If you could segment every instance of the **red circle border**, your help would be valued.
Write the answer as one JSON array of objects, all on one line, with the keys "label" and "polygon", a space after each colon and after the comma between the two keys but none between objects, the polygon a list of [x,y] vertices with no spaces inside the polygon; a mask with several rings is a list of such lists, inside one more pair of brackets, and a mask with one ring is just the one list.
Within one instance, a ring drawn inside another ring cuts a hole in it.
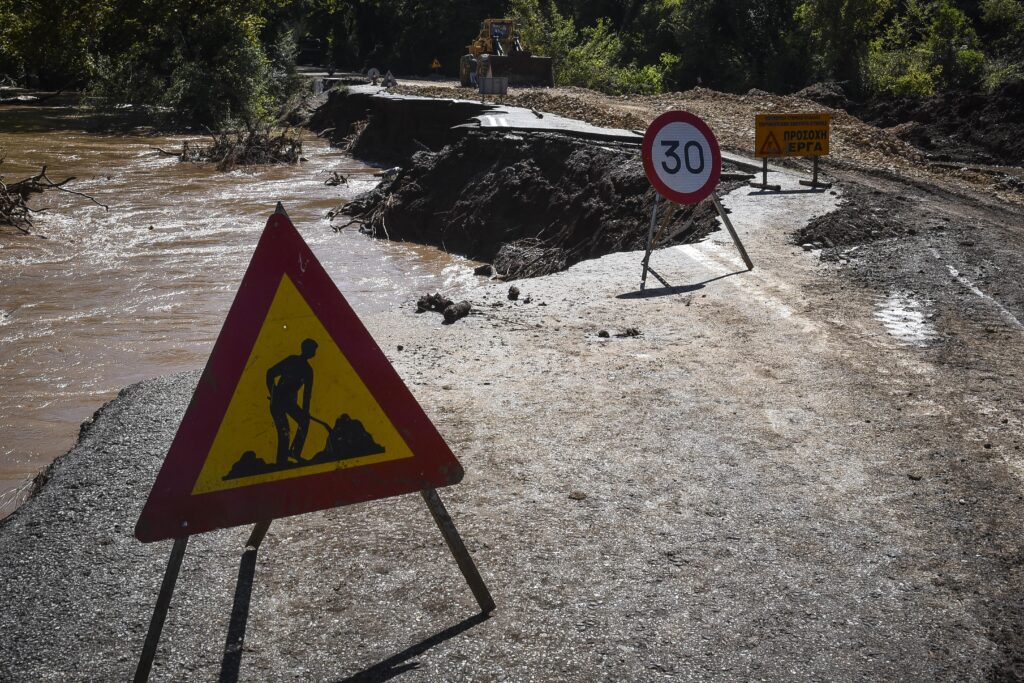
[{"label": "red circle border", "polygon": [[[642,145],[642,160],[646,176],[657,192],[667,199],[682,204],[696,204],[710,195],[714,190],[720,180],[722,161],[721,153],[717,140],[709,126],[701,119],[689,112],[678,110],[663,113],[652,122],[645,132]],[[660,129],[673,122],[681,122],[691,124],[703,134],[710,145],[712,156],[712,170],[707,182],[697,191],[690,193],[679,192],[668,187],[657,174],[652,157],[652,149],[655,138]]]}]

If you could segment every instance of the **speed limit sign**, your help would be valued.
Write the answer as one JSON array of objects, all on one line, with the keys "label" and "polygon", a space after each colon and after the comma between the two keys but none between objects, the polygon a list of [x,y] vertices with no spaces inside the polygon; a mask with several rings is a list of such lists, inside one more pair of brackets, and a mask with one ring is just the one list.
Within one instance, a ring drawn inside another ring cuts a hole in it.
[{"label": "speed limit sign", "polygon": [[695,204],[712,194],[719,180],[721,172],[721,156],[718,144],[711,130],[704,121],[692,114],[682,111],[669,111],[654,120],[645,133],[642,146],[642,158],[646,175],[659,194],[674,202],[684,204]]}]

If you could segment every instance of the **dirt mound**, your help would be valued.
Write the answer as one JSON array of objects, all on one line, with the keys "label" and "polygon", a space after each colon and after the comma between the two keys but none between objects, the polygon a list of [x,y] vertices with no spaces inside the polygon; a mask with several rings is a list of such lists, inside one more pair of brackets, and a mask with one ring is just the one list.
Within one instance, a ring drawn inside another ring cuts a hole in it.
[{"label": "dirt mound", "polygon": [[947,229],[947,223],[935,216],[922,214],[920,205],[903,196],[893,194],[852,183],[843,183],[843,200],[837,210],[814,219],[793,234],[794,241],[801,245],[811,245],[825,250],[821,256],[826,260],[836,260],[840,249],[887,239],[913,237],[921,233],[941,232]]},{"label": "dirt mound", "polygon": [[912,98],[878,98],[860,107],[857,113],[866,121],[884,128],[901,127],[898,133],[900,137],[928,153],[931,159],[938,161],[959,161],[988,164],[1024,165],[1024,80],[1005,84],[993,93],[967,92],[948,93],[924,100]]},{"label": "dirt mound", "polygon": [[[560,271],[578,262],[618,251],[644,248],[654,194],[644,174],[637,147],[596,144],[556,135],[519,135],[475,132],[435,153],[415,153],[410,166],[368,194],[347,205],[342,212],[362,222],[365,230],[376,236],[436,245],[471,258],[494,263],[498,272],[510,278],[530,277]],[[696,241],[717,228],[713,206],[705,204],[679,208],[669,219],[670,227],[680,225],[696,210],[695,226],[681,237],[687,241]]]},{"label": "dirt mound", "polygon": [[850,103],[841,84],[835,81],[826,81],[810,85],[800,90],[793,94],[794,97],[802,98],[820,104],[837,109],[847,109]]}]

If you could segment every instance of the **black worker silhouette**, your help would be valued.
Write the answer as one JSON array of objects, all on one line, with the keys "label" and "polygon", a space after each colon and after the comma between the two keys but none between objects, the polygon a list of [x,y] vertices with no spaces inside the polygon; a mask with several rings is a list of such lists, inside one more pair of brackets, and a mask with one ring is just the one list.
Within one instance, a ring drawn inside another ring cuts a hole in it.
[{"label": "black worker silhouette", "polygon": [[[373,437],[358,420],[345,413],[337,418],[333,426],[310,414],[314,372],[308,360],[315,356],[318,345],[315,340],[306,338],[301,344],[301,352],[283,359],[267,370],[266,379],[270,403],[270,414],[276,428],[277,436],[276,462],[270,463],[257,456],[253,450],[245,451],[223,479],[227,480],[264,474],[291,468],[322,464],[386,452],[384,447],[374,441]],[[323,449],[305,461],[301,456],[311,421],[323,426],[328,432]],[[292,439],[289,417],[296,423],[295,435]]]},{"label": "black worker silhouette", "polygon": [[[301,455],[310,421],[309,408],[313,385],[313,370],[308,361],[315,355],[318,346],[315,340],[307,338],[301,343],[301,354],[289,356],[276,364],[267,371],[266,379],[270,402],[270,413],[276,427],[278,440],[276,462],[279,467],[285,466],[290,458],[297,463],[302,463]],[[294,440],[290,442],[290,427],[288,421],[289,415],[297,424]],[[303,389],[302,404],[300,408],[298,401],[299,389]]]}]

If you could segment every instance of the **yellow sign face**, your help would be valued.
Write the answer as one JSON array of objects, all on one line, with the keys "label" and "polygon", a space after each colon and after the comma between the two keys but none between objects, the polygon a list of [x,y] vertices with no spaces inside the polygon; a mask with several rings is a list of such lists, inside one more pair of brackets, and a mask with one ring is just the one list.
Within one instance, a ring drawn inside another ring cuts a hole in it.
[{"label": "yellow sign face", "polygon": [[760,114],[756,116],[755,157],[782,156],[820,156],[829,154],[830,124],[831,116],[826,113],[804,113],[800,114]]},{"label": "yellow sign face", "polygon": [[201,494],[412,457],[412,452],[287,274],[283,276],[192,493]]}]

